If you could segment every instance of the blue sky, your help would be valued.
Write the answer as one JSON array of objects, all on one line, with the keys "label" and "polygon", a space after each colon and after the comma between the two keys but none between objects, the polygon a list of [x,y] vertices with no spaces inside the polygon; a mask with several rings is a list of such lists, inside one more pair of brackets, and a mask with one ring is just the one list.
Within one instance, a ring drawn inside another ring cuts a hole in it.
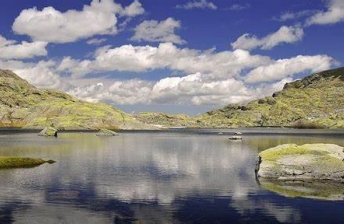
[{"label": "blue sky", "polygon": [[38,87],[59,89],[86,100],[107,102],[128,112],[155,111],[178,113],[197,114],[232,103],[241,103],[269,95],[281,89],[285,83],[318,71],[342,66],[344,59],[343,49],[344,25],[344,1],[340,0],[207,0],[129,0],[84,0],[80,1],[60,0],[15,0],[0,2],[0,16],[2,23],[0,30],[0,68],[13,70],[19,75]]}]

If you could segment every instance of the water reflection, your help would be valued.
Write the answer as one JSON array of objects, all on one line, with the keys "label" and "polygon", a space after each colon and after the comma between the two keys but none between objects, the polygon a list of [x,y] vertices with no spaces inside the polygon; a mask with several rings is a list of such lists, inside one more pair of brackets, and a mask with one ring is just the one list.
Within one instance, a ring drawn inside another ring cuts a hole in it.
[{"label": "water reflection", "polygon": [[313,180],[295,180],[291,181],[260,178],[259,182],[262,187],[266,189],[281,195],[288,197],[300,197],[316,199],[327,200],[344,200],[344,183],[334,181],[326,180],[321,180],[317,181]]},{"label": "water reflection", "polygon": [[265,215],[273,217],[279,222],[282,223],[300,223],[301,219],[301,212],[297,209],[292,208],[291,206],[279,205],[275,203],[274,203],[269,199],[261,199],[259,200],[255,199],[252,199],[248,200],[237,200],[232,202],[231,205],[232,206],[237,209],[239,213],[243,216],[245,215],[254,216],[254,215],[257,211],[257,209],[262,210]]},{"label": "water reflection", "polygon": [[118,137],[100,138],[91,133],[66,133],[60,135],[58,139],[37,138],[35,134],[27,134],[0,136],[0,155],[14,155],[49,158],[58,161],[53,165],[46,164],[33,169],[0,170],[0,223],[114,223],[118,222],[127,223],[138,221],[145,223],[173,223],[246,222],[302,222],[302,214],[300,207],[296,207],[291,203],[286,203],[283,197],[277,198],[257,185],[254,175],[255,159],[258,151],[272,146],[293,141],[297,143],[308,143],[316,139],[275,137],[263,136],[257,137],[253,136],[245,137],[242,142],[230,142],[226,136],[171,133],[123,133]]}]

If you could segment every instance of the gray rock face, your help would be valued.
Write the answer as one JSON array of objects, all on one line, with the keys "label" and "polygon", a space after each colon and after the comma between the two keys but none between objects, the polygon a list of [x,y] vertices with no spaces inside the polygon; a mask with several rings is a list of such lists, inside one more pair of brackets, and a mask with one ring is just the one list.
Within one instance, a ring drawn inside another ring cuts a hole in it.
[{"label": "gray rock face", "polygon": [[286,144],[271,148],[260,153],[257,160],[256,169],[256,177],[282,179],[288,180],[293,179],[314,179],[321,180],[325,179],[334,180],[340,180],[344,181],[344,158],[343,147],[331,144],[308,144],[299,146],[294,144]]},{"label": "gray rock face", "polygon": [[97,133],[95,134],[98,136],[116,136],[119,134],[115,132],[107,129],[102,129]]},{"label": "gray rock face", "polygon": [[57,130],[55,128],[49,127],[45,127],[39,134],[39,136],[46,136],[53,137],[57,137]]}]

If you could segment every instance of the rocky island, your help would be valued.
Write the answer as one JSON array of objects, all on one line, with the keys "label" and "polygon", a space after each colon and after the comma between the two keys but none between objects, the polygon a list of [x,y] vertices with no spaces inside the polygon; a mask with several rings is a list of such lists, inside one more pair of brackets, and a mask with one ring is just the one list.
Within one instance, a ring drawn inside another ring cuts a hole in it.
[{"label": "rocky island", "polygon": [[301,146],[294,144],[285,144],[262,151],[258,156],[256,168],[256,174],[258,178],[268,178],[284,180],[310,179],[315,180],[337,180],[344,181],[344,156],[343,147],[332,144],[306,144]]},{"label": "rocky island", "polygon": [[344,200],[344,156],[343,147],[332,144],[307,144],[303,145],[289,144],[285,144],[262,151],[258,156],[256,167],[256,176],[258,184],[265,189],[284,196],[291,197],[301,197],[325,200]]}]

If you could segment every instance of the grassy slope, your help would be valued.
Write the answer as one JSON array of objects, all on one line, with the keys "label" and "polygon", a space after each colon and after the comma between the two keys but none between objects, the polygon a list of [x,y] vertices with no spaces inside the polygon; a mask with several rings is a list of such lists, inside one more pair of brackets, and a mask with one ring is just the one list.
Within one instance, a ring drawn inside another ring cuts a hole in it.
[{"label": "grassy slope", "polygon": [[163,127],[196,127],[198,126],[197,121],[195,118],[184,114],[174,114],[176,115],[157,112],[144,112],[139,114],[135,115],[136,119],[142,122],[149,124],[159,125]]},{"label": "grassy slope", "polygon": [[173,115],[162,113],[142,113],[137,115],[137,119],[148,124],[156,124],[165,126],[208,127],[214,128],[272,126],[288,126],[302,128],[344,128],[344,68],[340,68],[311,75],[301,80],[286,84],[283,90],[271,96],[249,102],[241,105],[237,104],[229,105],[221,109],[211,111],[199,116],[195,117],[184,115]]},{"label": "grassy slope", "polygon": [[109,105],[98,103],[91,103],[80,100],[73,97],[60,91],[43,89],[39,89],[31,85],[26,81],[22,79],[12,72],[5,70],[0,70],[0,127],[13,127],[36,128],[41,128],[45,126],[53,126],[59,129],[98,129],[102,128],[121,129],[139,129],[147,127],[133,118],[129,115]]},{"label": "grassy slope", "polygon": [[174,126],[201,127],[221,127],[225,128],[233,127],[268,126],[288,126],[307,127],[344,128],[344,68],[341,68],[318,73],[286,85],[283,90],[271,96],[241,105],[229,105],[221,109],[208,112],[198,117],[193,117],[185,115],[172,115],[161,113],[141,113],[134,118],[115,108],[105,104],[94,104],[79,100],[59,91],[38,89],[9,71],[0,70],[0,123],[0,127],[15,127],[38,128],[51,125],[60,129],[88,129],[111,128],[133,129],[152,128],[151,126],[145,126],[141,122],[148,124],[162,125],[167,127]]},{"label": "grassy slope", "polygon": [[322,127],[328,127],[344,128],[344,68],[330,70],[315,74],[298,81],[287,84],[282,91],[274,94],[274,97],[268,97],[250,102],[244,105],[230,105],[219,110],[210,111],[198,118],[206,126],[220,127],[265,126],[277,126]]}]

